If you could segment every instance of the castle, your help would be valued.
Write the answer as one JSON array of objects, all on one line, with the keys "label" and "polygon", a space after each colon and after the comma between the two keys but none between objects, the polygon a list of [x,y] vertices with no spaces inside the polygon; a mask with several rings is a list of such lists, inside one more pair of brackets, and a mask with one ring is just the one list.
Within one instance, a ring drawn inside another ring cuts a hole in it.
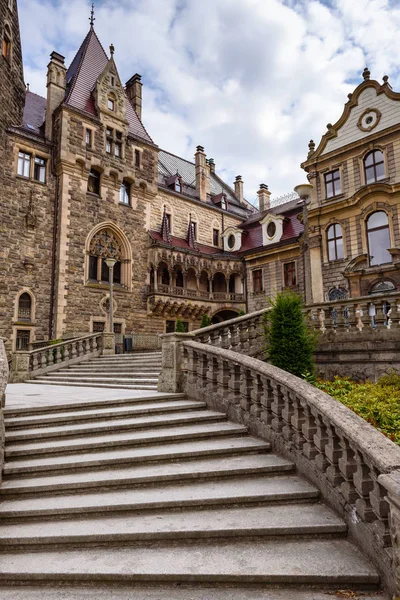
[{"label": "castle", "polygon": [[53,51],[48,66],[46,99],[25,89],[16,0],[0,0],[0,332],[9,351],[26,349],[36,342],[103,331],[108,328],[110,260],[113,264],[113,328],[118,337],[131,333],[150,335],[173,331],[179,316],[188,332],[197,328],[205,312],[216,322],[266,306],[272,296],[287,286],[301,293],[309,304],[400,289],[400,240],[399,217],[400,163],[400,94],[393,92],[386,76],[381,84],[371,79],[368,69],[363,72],[363,81],[349,97],[340,120],[328,127],[318,147],[310,141],[307,160],[302,165],[312,186],[309,198],[290,197],[286,203],[272,205],[267,185],[259,185],[259,212],[244,198],[242,178],[238,175],[231,187],[218,176],[214,160],[206,157],[203,146],[197,146],[193,163],[157,147],[157,132],[147,132],[142,120],[142,81],[137,73],[124,84],[120,80],[111,45],[108,56],[96,35],[93,23],[68,69],[62,55]]}]

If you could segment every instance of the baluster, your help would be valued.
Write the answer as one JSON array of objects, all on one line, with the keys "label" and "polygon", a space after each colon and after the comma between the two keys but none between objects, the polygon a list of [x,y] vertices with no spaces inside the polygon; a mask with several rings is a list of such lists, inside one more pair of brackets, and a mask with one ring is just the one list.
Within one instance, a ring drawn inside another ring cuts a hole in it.
[{"label": "baluster", "polygon": [[378,481],[378,478],[380,474],[373,465],[369,465],[371,478],[373,483],[373,488],[369,495],[371,506],[377,518],[376,524],[374,522],[374,527],[376,535],[376,539],[378,539],[380,547],[384,548],[391,545],[391,540],[389,520],[390,507],[386,497],[387,492]]},{"label": "baluster", "polygon": [[336,332],[339,333],[343,332],[346,328],[344,314],[344,307],[341,305],[336,305],[335,309],[336,313]]},{"label": "baluster", "polygon": [[271,380],[265,376],[261,376],[261,380],[263,388],[263,394],[261,400],[262,409],[261,412],[261,419],[266,426],[270,427],[274,416],[271,406],[273,401],[273,390]]},{"label": "baluster", "polygon": [[229,363],[229,371],[230,373],[228,389],[229,389],[228,396],[229,394],[228,403],[233,406],[240,405],[241,394],[240,391],[240,382],[241,378],[240,367],[238,364],[233,363]]},{"label": "baluster", "polygon": [[242,322],[240,323],[239,324],[239,330],[240,348],[240,352],[244,354],[248,354],[249,348],[249,334],[248,325],[246,322]]},{"label": "baluster", "polygon": [[57,346],[55,350],[55,363],[59,364],[62,360],[61,350],[60,346]]},{"label": "baluster", "polygon": [[241,371],[241,375],[240,392],[241,396],[240,403],[242,410],[249,414],[252,400],[253,381],[252,377],[252,373],[250,369],[244,368]]},{"label": "baluster", "polygon": [[197,364],[198,356],[195,350],[188,348],[184,347],[184,353],[186,356],[187,379],[188,391],[195,388],[197,376],[196,377],[197,368]]},{"label": "baluster", "polygon": [[274,382],[273,380],[271,383],[273,399],[271,405],[271,410],[273,414],[272,423],[272,428],[277,432],[281,432],[283,427],[282,412],[284,407],[285,401],[281,385]]},{"label": "baluster", "polygon": [[208,398],[212,400],[216,391],[217,387],[217,362],[215,357],[210,357],[210,359],[208,360],[206,377],[207,379],[206,389]]},{"label": "baluster", "polygon": [[306,402],[302,403],[304,414],[304,423],[302,427],[302,432],[305,439],[306,440],[303,446],[303,453],[309,460],[313,460],[318,454],[318,450],[314,443],[314,436],[317,431],[315,420],[310,408]]},{"label": "baluster", "polygon": [[251,404],[250,411],[251,415],[257,419],[259,419],[261,414],[261,403],[263,395],[264,390],[262,377],[258,373],[253,382],[253,387],[251,391]]},{"label": "baluster", "polygon": [[356,490],[359,496],[355,503],[357,512],[363,521],[368,522],[373,522],[376,518],[370,502],[369,495],[373,489],[374,485],[371,477],[370,470],[364,459],[364,457],[358,449],[353,447],[354,456],[356,464],[356,471],[354,472],[353,479]]},{"label": "baluster", "polygon": [[77,357],[78,355],[77,342],[71,342],[69,345],[71,353],[71,357],[72,359]]},{"label": "baluster", "polygon": [[215,347],[220,347],[220,333],[218,329],[210,332],[210,344]]},{"label": "baluster", "polygon": [[291,423],[293,430],[293,438],[292,438],[294,445],[297,449],[302,449],[305,439],[302,430],[303,425],[305,422],[305,417],[303,408],[300,400],[297,395],[293,395],[292,402],[293,400],[293,413],[291,417]]},{"label": "baluster", "polygon": [[318,311],[318,316],[319,330],[323,332],[323,334],[326,330],[326,314],[324,309],[322,308],[321,307]]},{"label": "baluster", "polygon": [[240,346],[239,329],[237,325],[236,325],[231,328],[231,339],[230,337],[231,349],[233,351],[240,351]]},{"label": "baluster", "polygon": [[221,335],[220,343],[220,347],[222,348],[229,349],[230,347],[230,329],[228,325],[227,327],[223,327],[222,326],[220,335]]},{"label": "baluster", "polygon": [[77,343],[77,350],[78,356],[82,356],[83,354],[83,344],[82,340],[79,340]]},{"label": "baluster", "polygon": [[324,449],[326,457],[330,463],[326,470],[326,475],[331,484],[335,487],[340,486],[344,480],[339,468],[339,460],[342,455],[342,449],[340,444],[340,440],[332,423],[328,420],[324,418],[324,423],[328,441]]},{"label": "baluster", "polygon": [[315,419],[316,431],[313,436],[313,440],[316,448],[318,449],[318,453],[315,457],[315,463],[321,473],[325,473],[325,471],[329,465],[329,462],[325,454],[325,448],[329,440],[328,435],[325,424],[321,416],[316,409],[311,409],[312,415],[313,413]]},{"label": "baluster", "polygon": [[367,308],[369,319],[370,326],[374,329],[376,328],[376,323],[375,319],[376,315],[376,307],[375,303],[371,303],[371,302],[367,304]]},{"label": "baluster", "polygon": [[229,363],[223,359],[219,359],[219,365],[218,380],[217,378],[219,388],[218,389],[219,398],[223,405],[226,406],[228,405],[229,390],[230,374]]},{"label": "baluster", "polygon": [[384,325],[387,323],[386,306],[386,302],[384,301],[379,301],[375,303],[376,310],[375,321],[375,327],[378,329],[383,329]]},{"label": "baluster", "polygon": [[38,370],[39,366],[39,357],[37,353],[34,353],[31,358],[32,359],[32,363],[31,370],[34,371]]},{"label": "baluster", "polygon": [[349,441],[339,429],[337,434],[340,441],[341,455],[338,459],[338,464],[341,475],[342,474],[344,481],[340,486],[340,490],[344,498],[348,504],[354,504],[358,496],[354,483],[353,476],[357,469],[357,465],[355,460],[354,453]]},{"label": "baluster", "polygon": [[388,327],[391,329],[399,329],[400,327],[400,313],[396,299],[392,299],[389,312],[388,314],[389,318],[389,322]]},{"label": "baluster", "polygon": [[294,401],[295,393],[285,389],[283,396],[284,402],[282,413],[283,425],[282,430],[282,434],[284,438],[287,442],[291,442],[294,434],[291,421],[294,414]]},{"label": "baluster", "polygon": [[253,355],[257,357],[262,353],[264,346],[264,335],[263,320],[261,315],[254,317],[254,337],[253,341],[254,353]]},{"label": "baluster", "polygon": [[361,332],[364,326],[363,320],[363,316],[364,314],[360,303],[358,303],[355,307],[354,313],[355,315],[355,327],[357,331]]}]

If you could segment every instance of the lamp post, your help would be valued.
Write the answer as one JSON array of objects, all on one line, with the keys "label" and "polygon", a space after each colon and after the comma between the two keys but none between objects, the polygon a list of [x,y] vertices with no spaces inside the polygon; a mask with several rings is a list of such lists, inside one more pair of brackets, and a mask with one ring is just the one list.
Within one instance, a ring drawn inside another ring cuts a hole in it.
[{"label": "lamp post", "polygon": [[298,185],[293,189],[301,199],[303,208],[304,245],[304,276],[305,296],[306,304],[311,304],[312,300],[311,271],[311,266],[309,246],[308,210],[307,207],[313,186],[311,184],[307,183]]},{"label": "lamp post", "polygon": [[109,269],[109,288],[110,292],[109,311],[109,329],[110,333],[113,333],[113,270],[116,263],[116,259],[112,258],[106,258],[105,261]]}]

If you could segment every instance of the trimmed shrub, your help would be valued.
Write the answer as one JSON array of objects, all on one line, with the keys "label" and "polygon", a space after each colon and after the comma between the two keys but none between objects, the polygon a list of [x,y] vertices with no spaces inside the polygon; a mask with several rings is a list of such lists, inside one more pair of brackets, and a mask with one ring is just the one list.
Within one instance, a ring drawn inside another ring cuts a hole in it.
[{"label": "trimmed shrub", "polygon": [[297,293],[287,290],[278,294],[277,298],[272,303],[272,308],[264,317],[267,356],[272,364],[303,379],[310,379],[314,372],[314,361],[313,356],[316,346],[316,334],[307,326],[304,315],[302,299]]},{"label": "trimmed shrub", "polygon": [[175,332],[183,333],[187,332],[185,330],[185,327],[181,319],[182,318],[178,318],[176,322],[175,328]]},{"label": "trimmed shrub", "polygon": [[200,328],[202,328],[207,327],[211,325],[211,319],[207,313],[204,313],[201,320]]}]

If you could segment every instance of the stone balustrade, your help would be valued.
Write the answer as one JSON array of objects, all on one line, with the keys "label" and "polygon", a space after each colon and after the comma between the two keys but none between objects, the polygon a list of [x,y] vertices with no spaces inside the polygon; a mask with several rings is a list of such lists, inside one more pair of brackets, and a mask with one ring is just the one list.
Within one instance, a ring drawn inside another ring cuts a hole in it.
[{"label": "stone balustrade", "polygon": [[400,292],[391,292],[350,299],[341,300],[311,305],[305,307],[314,328],[324,333],[364,332],[368,329],[376,330],[387,329],[400,329]]},{"label": "stone balustrade", "polygon": [[245,303],[245,297],[243,293],[225,292],[210,292],[203,290],[194,289],[158,283],[157,286],[151,285],[147,285],[147,295],[164,295],[181,298],[190,299],[199,299],[214,302],[236,302]]},{"label": "stone balustrade", "polygon": [[9,372],[8,361],[3,341],[0,337],[0,483],[2,479],[2,472],[4,463],[5,449],[5,429],[4,424],[3,409],[5,405],[5,391],[8,380]]},{"label": "stone balustrade", "polygon": [[18,351],[13,354],[12,367],[12,375],[11,379],[13,383],[22,382],[55,370],[74,364],[86,361],[93,357],[115,353],[115,335],[111,333],[106,333],[102,332],[88,335],[30,351]]},{"label": "stone balustrade", "polygon": [[167,345],[168,353],[163,359],[172,359],[179,368],[179,375],[176,379],[177,389],[167,391],[184,391],[190,398],[207,402],[210,408],[225,412],[232,421],[245,424],[252,433],[270,442],[274,451],[293,461],[300,473],[318,487],[324,500],[346,519],[350,536],[378,567],[385,583],[390,591],[400,593],[400,448],[354,413],[328,395],[302,380],[267,363],[223,347],[176,335],[174,342]]}]

